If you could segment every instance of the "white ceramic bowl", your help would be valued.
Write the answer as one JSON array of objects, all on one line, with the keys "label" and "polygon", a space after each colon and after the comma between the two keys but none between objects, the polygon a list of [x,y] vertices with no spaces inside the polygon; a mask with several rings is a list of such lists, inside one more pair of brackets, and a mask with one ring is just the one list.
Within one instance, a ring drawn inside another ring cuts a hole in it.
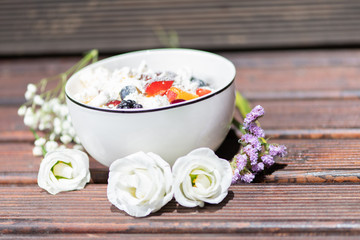
[{"label": "white ceramic bowl", "polygon": [[[235,98],[235,89],[234,85],[235,73],[235,67],[230,61],[218,55],[198,50],[184,49],[156,49],[127,53],[105,59],[90,65],[72,76],[68,81],[65,89],[67,103],[74,128],[85,149],[94,159],[107,166],[117,159],[139,151],[156,153],[172,165],[177,158],[185,155],[194,149],[201,147],[208,147],[214,150],[218,148],[228,133],[232,121]],[[185,66],[191,68],[194,76],[205,80],[217,91],[199,98],[173,105],[154,109],[136,109],[112,110],[93,107],[83,104],[74,100],[74,95],[82,89],[79,80],[79,73],[85,69],[102,66],[110,70],[117,69],[126,66],[137,67],[144,59],[151,69],[160,70],[174,70]]]}]

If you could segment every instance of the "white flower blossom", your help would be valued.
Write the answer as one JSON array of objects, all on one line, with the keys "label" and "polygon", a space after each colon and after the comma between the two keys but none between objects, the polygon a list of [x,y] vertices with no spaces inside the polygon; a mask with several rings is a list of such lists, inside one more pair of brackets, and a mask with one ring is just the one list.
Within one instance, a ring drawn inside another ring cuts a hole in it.
[{"label": "white flower blossom", "polygon": [[51,102],[45,101],[41,107],[42,111],[47,112],[47,113],[51,112],[51,108],[50,103]]},{"label": "white flower blossom", "polygon": [[46,139],[41,137],[41,138],[36,139],[34,143],[35,146],[42,146],[46,143]]},{"label": "white flower blossom", "polygon": [[110,202],[120,209],[135,217],[143,217],[158,210],[172,199],[173,195],[172,181],[172,177],[170,165],[157,155],[153,153],[138,152],[117,160],[111,163],[108,181],[107,195]]},{"label": "white flower blossom", "polygon": [[60,116],[61,106],[62,105],[58,102],[56,102],[54,101],[52,105],[52,109],[55,114]]},{"label": "white flower blossom", "polygon": [[44,104],[44,102],[43,98],[39,95],[35,95],[33,101],[35,104],[40,106]]},{"label": "white flower blossom", "polygon": [[54,141],[56,139],[56,135],[53,131],[49,136],[49,140]]},{"label": "white flower blossom", "polygon": [[40,131],[46,130],[47,129],[51,129],[52,127],[52,126],[51,122],[53,117],[52,118],[51,114],[45,113],[42,111],[42,116],[40,118],[40,122],[38,127]]},{"label": "white flower blossom", "polygon": [[198,206],[203,207],[205,202],[213,204],[220,203],[226,196],[232,180],[232,170],[230,164],[227,160],[221,159],[209,148],[200,148],[195,150],[194,150],[187,155],[177,159],[173,167],[174,185],[174,195],[177,202],[181,205],[187,207],[194,207]]},{"label": "white flower blossom", "polygon": [[68,136],[70,135],[65,134],[60,137],[60,141],[65,144],[67,144],[71,142],[72,141],[72,137]]},{"label": "white flower blossom", "polygon": [[73,147],[73,149],[75,149],[83,151],[84,150],[83,146],[79,144],[75,144]]},{"label": "white flower blossom", "polygon": [[80,144],[81,144],[81,141],[79,137],[77,135],[74,139],[75,143]]},{"label": "white flower blossom", "polygon": [[50,152],[55,151],[58,147],[58,143],[54,141],[49,141],[45,144],[45,148],[46,152]]},{"label": "white flower blossom", "polygon": [[40,131],[46,130],[45,129],[46,127],[44,123],[42,122],[40,122],[38,128]]},{"label": "white flower blossom", "polygon": [[66,131],[70,129],[72,126],[71,122],[66,120],[62,122],[62,129]]},{"label": "white flower blossom", "polygon": [[47,191],[52,194],[56,194],[63,191],[67,191],[76,190],[84,188],[86,184],[90,181],[89,162],[88,156],[83,152],[78,150],[72,149],[64,149],[55,151],[46,154],[40,165],[38,176],[38,185]]},{"label": "white flower blossom", "polygon": [[71,126],[68,130],[68,134],[73,138],[77,135],[76,134],[74,127]]},{"label": "white flower blossom", "polygon": [[61,133],[62,129],[60,126],[55,126],[54,129],[54,133],[58,135]]},{"label": "white flower blossom", "polygon": [[36,85],[31,83],[27,85],[27,91],[32,93],[36,93],[37,89]]},{"label": "white flower blossom", "polygon": [[64,104],[60,106],[60,111],[59,109],[60,117],[61,115],[64,119],[68,114],[68,109],[67,105]]},{"label": "white flower blossom", "polygon": [[60,105],[60,100],[57,98],[53,98],[49,100],[49,107],[50,107],[53,112],[55,110],[53,109],[58,109]]},{"label": "white flower blossom", "polygon": [[19,116],[24,116],[26,112],[27,108],[24,104],[23,106],[21,106],[18,110],[18,112],[17,112]]},{"label": "white flower blossom", "polygon": [[33,99],[37,90],[37,87],[33,84],[28,84],[27,87],[27,92],[26,90],[24,97],[25,95],[25,99],[29,101],[29,100]]},{"label": "white flower blossom", "polygon": [[32,151],[33,155],[36,156],[42,156],[43,154],[42,147],[40,146],[35,146]]},{"label": "white flower blossom", "polygon": [[55,127],[60,127],[61,125],[61,120],[57,117],[55,117],[53,121],[54,128]]},{"label": "white flower blossom", "polygon": [[28,108],[25,113],[24,120],[24,124],[29,127],[34,128],[34,129],[37,128],[38,120],[37,116],[36,115],[33,111],[33,109],[29,108]]},{"label": "white flower blossom", "polygon": [[24,95],[26,100],[29,101],[29,100],[33,99],[33,98],[35,95],[36,94],[28,91],[26,91]]}]

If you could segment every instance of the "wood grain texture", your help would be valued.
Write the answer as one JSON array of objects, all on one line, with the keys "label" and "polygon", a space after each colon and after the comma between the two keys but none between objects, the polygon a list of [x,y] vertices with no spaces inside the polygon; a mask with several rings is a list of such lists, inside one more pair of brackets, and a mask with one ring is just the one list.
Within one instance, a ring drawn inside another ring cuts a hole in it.
[{"label": "wood grain texture", "polygon": [[[360,51],[312,51],[260,52],[250,53],[243,52],[221,53],[234,62],[238,71],[236,86],[250,101],[252,105],[262,104],[267,112],[261,123],[271,141],[287,145],[289,155],[277,160],[277,164],[255,179],[255,183],[231,186],[229,194],[220,205],[207,205],[203,208],[183,208],[173,200],[158,212],[146,218],[134,219],[108,203],[106,193],[108,169],[90,158],[91,183],[83,190],[63,193],[53,196],[36,186],[37,174],[41,158],[32,156],[33,137],[16,113],[19,105],[24,101],[23,96],[27,83],[64,71],[81,57],[39,58],[18,59],[12,58],[0,59],[0,238],[11,239],[96,239],[126,238],[131,239],[209,239],[357,239],[360,235],[360,160],[359,156],[360,142],[359,110],[360,102],[359,86]],[[231,131],[217,153],[222,158],[229,159],[239,150],[238,133]]]},{"label": "wood grain texture", "polygon": [[180,39],[180,45],[184,47],[210,49],[223,49],[289,47],[328,46],[350,44],[359,44],[360,37],[358,24],[359,20],[359,5],[358,1],[348,0],[340,2],[334,0],[308,1],[251,1],[211,1],[205,0],[176,2],[167,0],[157,1],[122,1],[114,3],[113,1],[81,1],[77,2],[69,1],[57,2],[46,0],[28,2],[16,1],[2,1],[0,12],[0,55],[21,54],[78,53],[93,48],[97,48],[104,52],[115,52],[165,46],[160,41],[157,33],[160,29],[176,31]]},{"label": "wood grain texture", "polygon": [[1,197],[0,202],[0,232],[5,234],[14,233],[20,234],[43,233],[149,233],[205,233],[219,233],[233,234],[237,233],[254,234],[258,232],[272,234],[340,234],[352,235],[360,233],[360,185],[274,185],[270,184],[262,185],[254,184],[233,186],[225,200],[219,205],[206,204],[204,208],[184,208],[172,201],[160,211],[148,217],[135,219],[120,211],[109,203],[106,196],[106,185],[99,185],[90,184],[84,190],[59,194],[55,196],[50,195],[39,188],[32,185],[15,187],[0,186]]},{"label": "wood grain texture", "polygon": [[332,235],[332,236],[325,234],[322,235],[318,233],[299,233],[293,234],[289,233],[273,234],[257,232],[258,233],[250,233],[224,234],[215,234],[217,233],[209,234],[204,233],[198,234],[191,233],[189,234],[113,234],[95,233],[81,234],[35,234],[14,234],[2,235],[8,239],[76,239],[112,239],[110,240],[117,239],[141,239],[161,239],[180,240],[187,239],[191,240],[204,239],[221,239],[258,240],[268,240],[272,239],[281,240],[302,240],[306,239],[323,240],[335,240],[339,239],[350,240],[357,240],[359,236],[353,235],[345,235],[340,233],[339,235]]},{"label": "wood grain texture", "polygon": [[[358,169],[360,165],[359,153],[360,143],[360,139],[316,139],[310,141],[307,139],[278,139],[269,141],[286,145],[288,149],[288,155],[283,158],[277,159],[277,165],[269,169],[265,175],[261,175],[256,178],[254,182],[283,183],[360,183],[360,173]],[[33,157],[32,152],[33,146],[31,142],[12,142],[8,143],[0,143],[0,184],[11,184],[15,183],[20,184],[37,183],[37,173],[41,161],[41,157]],[[90,159],[90,170],[93,183],[106,183],[108,175],[108,168],[95,161],[94,159]],[[229,138],[217,152],[218,156],[225,159],[231,159],[240,148],[235,137],[230,142]]]}]

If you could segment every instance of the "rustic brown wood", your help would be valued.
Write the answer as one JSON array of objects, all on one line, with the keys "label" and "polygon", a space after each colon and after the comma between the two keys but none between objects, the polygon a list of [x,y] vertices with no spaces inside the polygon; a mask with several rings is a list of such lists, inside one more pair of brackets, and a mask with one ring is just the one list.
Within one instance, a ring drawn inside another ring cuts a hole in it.
[{"label": "rustic brown wood", "polygon": [[[85,239],[99,238],[104,239],[122,238],[137,239],[275,239],[357,239],[360,234],[360,173],[359,169],[360,163],[359,92],[360,50],[335,51],[237,52],[221,53],[233,61],[238,71],[236,82],[238,88],[250,101],[252,105],[261,104],[267,112],[261,123],[271,141],[287,145],[288,154],[262,175],[258,175],[254,183],[233,185],[228,196],[220,205],[207,205],[203,208],[186,208],[179,206],[173,200],[160,211],[145,218],[133,218],[120,211],[107,200],[106,192],[107,168],[91,159],[90,166],[92,180],[84,190],[64,193],[52,196],[36,185],[37,173],[41,159],[32,155],[33,137],[17,114],[17,108],[24,101],[23,96],[27,83],[64,71],[81,58],[80,57],[0,59],[0,236],[10,239]],[[239,149],[238,133],[232,130],[216,154],[229,160]],[[4,1],[9,7],[10,1]],[[216,3],[210,0],[209,5]],[[0,15],[0,19],[8,18]]]},{"label": "rustic brown wood", "polygon": [[[270,141],[286,145],[288,149],[288,155],[283,158],[277,159],[277,165],[268,170],[265,176],[259,176],[255,182],[288,183],[325,183],[360,182],[360,173],[358,169],[360,165],[360,159],[358,158],[360,145],[360,140],[356,139],[320,139],[316,140],[298,139],[278,139]],[[17,183],[22,184],[33,183],[37,183],[37,172],[41,161],[41,157],[34,157],[32,154],[33,142],[15,142],[5,143],[0,143],[0,184],[6,184]],[[93,183],[107,183],[108,168],[91,159],[90,164],[90,169]],[[217,153],[221,157],[230,160],[239,149],[236,137],[231,140],[227,140]]]},{"label": "rustic brown wood", "polygon": [[184,47],[214,49],[255,48],[325,46],[331,46],[345,44],[359,44],[360,37],[358,24],[359,20],[359,3],[353,0],[337,1],[333,0],[311,1],[253,1],[210,1],[206,0],[196,1],[122,1],[114,3],[113,1],[82,1],[78,2],[68,1],[57,2],[46,0],[28,2],[18,1],[2,1],[0,11],[0,55],[21,54],[78,53],[93,48],[97,48],[105,52],[116,52],[137,49],[161,47],[165,45],[159,40],[158,31],[162,29],[176,31],[180,40],[180,45]]},{"label": "rustic brown wood", "polygon": [[7,239],[74,239],[131,239],[146,239],[168,239],[173,240],[177,239],[179,240],[188,239],[192,240],[201,239],[224,239],[255,240],[267,240],[271,239],[286,240],[302,240],[312,238],[310,239],[319,240],[325,239],[330,240],[340,239],[349,240],[357,240],[359,236],[346,236],[342,235],[334,236],[320,236],[322,235],[315,236],[312,233],[304,234],[297,233],[296,235],[291,234],[287,234],[285,237],[284,234],[274,235],[276,234],[269,234],[258,232],[260,233],[247,234],[243,233],[239,234],[196,234],[133,234],[86,234],[84,237],[84,234],[50,234],[28,235],[17,234],[11,235],[6,235]]},{"label": "rustic brown wood", "polygon": [[135,219],[123,213],[109,203],[106,196],[106,185],[91,185],[87,186],[85,190],[65,193],[52,196],[39,188],[32,185],[14,187],[8,186],[0,186],[1,199],[0,220],[0,233],[8,233],[27,234],[36,233],[156,233],[203,233],[205,228],[207,233],[226,234],[237,233],[254,234],[258,232],[272,234],[328,234],[345,232],[349,235],[360,234],[360,204],[360,185],[274,185],[270,184],[262,185],[240,185],[231,187],[229,194],[223,203],[216,205],[207,204],[204,208],[186,208],[179,206],[173,201],[166,205],[160,213],[156,213],[147,218]]},{"label": "rustic brown wood", "polygon": [[267,136],[268,136],[275,139],[279,138],[284,139],[341,139],[360,138],[360,129],[356,128],[352,128],[348,129],[302,129],[288,130],[290,129],[284,130],[277,129],[275,130],[270,130],[266,131]]}]

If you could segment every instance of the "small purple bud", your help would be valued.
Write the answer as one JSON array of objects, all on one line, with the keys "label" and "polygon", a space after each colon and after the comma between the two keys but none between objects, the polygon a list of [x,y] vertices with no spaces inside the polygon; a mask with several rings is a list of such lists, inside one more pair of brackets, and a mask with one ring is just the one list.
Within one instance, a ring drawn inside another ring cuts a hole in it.
[{"label": "small purple bud", "polygon": [[265,170],[264,169],[264,163],[260,162],[258,163],[253,166],[252,165],[252,170],[257,173],[258,172]]},{"label": "small purple bud", "polygon": [[271,144],[269,147],[269,154],[274,157],[274,156],[278,156],[283,157],[287,154],[286,147],[283,145],[277,145]]},{"label": "small purple bud", "polygon": [[244,147],[243,150],[248,156],[250,160],[251,164],[251,165],[255,165],[257,163],[258,159],[258,154],[257,150],[250,145],[248,145]]},{"label": "small purple bud", "polygon": [[248,129],[249,127],[249,131],[257,137],[259,138],[263,138],[265,137],[265,133],[263,129],[255,124],[253,121],[251,124],[250,122]]},{"label": "small purple bud", "polygon": [[242,141],[246,143],[251,144],[257,151],[261,151],[262,147],[260,142],[256,136],[250,134],[246,134],[241,137],[241,141]]},{"label": "small purple bud", "polygon": [[239,181],[240,175],[240,173],[238,169],[235,169],[235,170],[232,177],[232,183],[230,184],[235,184]]},{"label": "small purple bud", "polygon": [[240,176],[241,181],[248,183],[252,182],[255,177],[256,176],[252,173],[247,173],[245,174]]},{"label": "small purple bud", "polygon": [[244,154],[238,154],[235,156],[237,168],[240,171],[242,171],[246,165],[247,163],[247,159],[248,159],[246,155]]},{"label": "small purple bud", "polygon": [[262,162],[267,166],[269,167],[270,166],[274,164],[276,162],[272,159],[274,158],[270,155],[263,155],[261,158]]},{"label": "small purple bud", "polygon": [[257,106],[253,108],[250,112],[250,113],[247,114],[245,119],[244,120],[244,127],[247,128],[251,122],[255,122],[257,119],[265,114],[264,108],[262,106],[258,105]]}]

